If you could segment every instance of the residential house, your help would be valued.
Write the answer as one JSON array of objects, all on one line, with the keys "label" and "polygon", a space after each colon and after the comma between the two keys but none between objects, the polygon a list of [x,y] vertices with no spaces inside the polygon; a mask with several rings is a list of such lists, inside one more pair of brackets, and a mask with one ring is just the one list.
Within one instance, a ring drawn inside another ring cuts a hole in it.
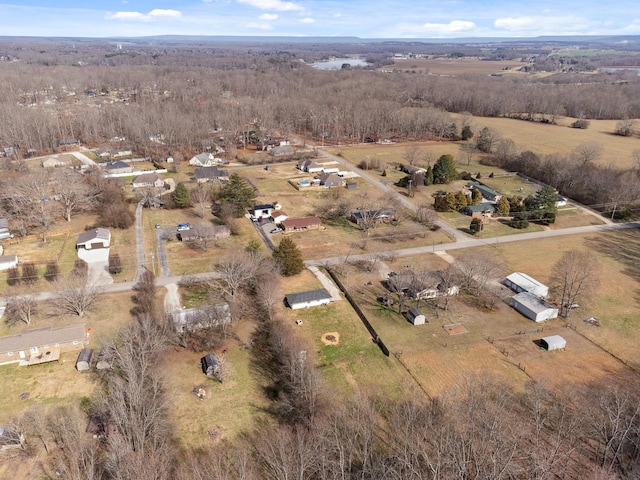
[{"label": "residential house", "polygon": [[513,308],[528,318],[538,323],[558,317],[558,309],[544,301],[543,299],[529,292],[521,292],[511,298],[511,304]]},{"label": "residential house", "polygon": [[325,305],[333,301],[331,294],[324,288],[320,289],[296,293],[287,294],[285,297],[286,304],[292,309],[296,309],[307,308],[321,305]]},{"label": "residential house", "polygon": [[65,155],[56,155],[50,156],[45,158],[41,160],[41,166],[44,168],[48,168],[63,167],[72,165],[72,157]]},{"label": "residential house", "polygon": [[272,222],[278,224],[282,223],[282,222],[288,218],[288,216],[284,211],[280,210],[277,210],[272,213],[271,218]]},{"label": "residential house", "polygon": [[273,204],[259,204],[261,205],[256,205],[251,209],[249,213],[252,221],[261,221],[269,219],[271,217],[272,213],[275,209]]},{"label": "residential house", "polygon": [[132,184],[133,188],[163,188],[165,184],[164,178],[156,173],[145,173],[138,176],[133,179]]},{"label": "residential house", "polygon": [[304,231],[313,229],[317,229],[321,227],[322,223],[320,218],[313,216],[315,217],[292,218],[288,218],[281,223],[283,228],[285,232],[291,232]]},{"label": "residential house", "polygon": [[222,158],[215,157],[213,153],[209,152],[205,152],[197,155],[193,157],[189,160],[189,165],[196,166],[204,167],[209,166],[226,163]]},{"label": "residential house", "polygon": [[277,157],[286,156],[295,154],[295,149],[293,146],[289,145],[281,145],[273,147],[269,150],[270,155]]},{"label": "residential house", "polygon": [[225,238],[230,236],[231,232],[228,226],[224,225],[219,225],[213,226],[210,224],[205,222],[183,230],[179,230],[176,236],[181,241],[212,240],[212,239]]},{"label": "residential house", "polygon": [[319,173],[324,171],[324,166],[312,160],[302,160],[297,164],[297,168],[302,171],[310,173]]},{"label": "residential house", "polygon": [[59,147],[62,148],[69,148],[78,147],[82,144],[81,143],[80,141],[74,138],[67,138],[59,141]]},{"label": "residential house", "polygon": [[109,230],[104,228],[98,228],[89,230],[79,235],[76,242],[76,249],[90,250],[104,248],[109,248],[110,246],[111,235]]},{"label": "residential house", "polygon": [[396,218],[396,210],[392,207],[378,207],[376,208],[361,207],[351,210],[349,217],[350,220],[358,225],[361,225],[365,223],[372,224],[388,223],[394,221]]},{"label": "residential house", "polygon": [[195,169],[194,174],[195,179],[197,183],[203,183],[213,181],[229,181],[229,172],[226,170],[221,170],[216,166],[209,166],[207,167],[199,167]]},{"label": "residential house", "polygon": [[221,303],[204,308],[193,308],[178,310],[172,313],[173,324],[176,332],[181,333],[200,329],[212,326],[227,325],[231,323],[231,314],[229,304],[225,303]]},{"label": "residential house", "polygon": [[413,165],[407,165],[403,167],[404,172],[410,175],[418,174],[422,174],[422,175],[426,174],[426,169],[424,168]]},{"label": "residential house", "polygon": [[0,240],[8,238],[11,238],[12,236],[9,230],[9,226],[8,221],[6,218],[0,218]]},{"label": "residential house", "polygon": [[540,340],[540,347],[548,351],[559,350],[566,348],[566,340],[562,336],[558,335],[553,335],[545,337]]},{"label": "residential house", "polygon": [[120,158],[128,157],[133,155],[133,153],[132,149],[127,147],[122,147],[124,148],[119,148],[111,150],[109,153],[111,158],[115,159]]},{"label": "residential house", "polygon": [[344,186],[345,181],[335,173],[320,173],[317,177],[320,181],[320,185],[324,186],[328,188],[339,187]]},{"label": "residential house", "polygon": [[497,203],[502,198],[502,194],[481,183],[477,181],[470,181],[465,187],[469,190],[477,189],[482,193],[482,202],[492,202]]},{"label": "residential house", "polygon": [[29,330],[15,335],[0,337],[0,364],[18,363],[22,366],[35,364],[58,360],[60,352],[83,349],[86,339],[85,324],[75,325],[55,328],[51,327]]},{"label": "residential house", "polygon": [[1,255],[0,258],[0,271],[7,270],[16,267],[18,264],[18,256],[16,255]]},{"label": "residential house", "polygon": [[549,287],[526,274],[521,272],[514,272],[506,277],[503,283],[508,287],[517,293],[526,292],[533,294],[540,297],[546,297],[549,292]]},{"label": "residential house", "polygon": [[425,315],[420,312],[417,308],[411,307],[406,313],[405,311],[405,316],[409,322],[410,322],[414,325],[422,325],[426,323],[426,319]]},{"label": "residential house", "polygon": [[463,210],[463,213],[472,217],[473,218],[477,218],[490,217],[494,215],[496,211],[495,205],[490,203],[481,203],[479,204],[466,206]]},{"label": "residential house", "polygon": [[104,169],[107,174],[118,174],[133,173],[133,166],[123,161],[119,160],[118,161],[110,162],[104,164]]}]

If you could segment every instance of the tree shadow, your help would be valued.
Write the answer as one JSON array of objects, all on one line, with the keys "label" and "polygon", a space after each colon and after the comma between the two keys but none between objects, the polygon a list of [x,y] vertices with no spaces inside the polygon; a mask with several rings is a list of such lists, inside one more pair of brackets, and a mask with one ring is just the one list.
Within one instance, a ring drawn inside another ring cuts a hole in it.
[{"label": "tree shadow", "polygon": [[[640,282],[640,228],[632,228],[604,234],[586,240],[586,245],[595,251],[599,252],[616,261],[622,266],[620,272]],[[640,290],[636,290],[636,299],[640,304]]]}]

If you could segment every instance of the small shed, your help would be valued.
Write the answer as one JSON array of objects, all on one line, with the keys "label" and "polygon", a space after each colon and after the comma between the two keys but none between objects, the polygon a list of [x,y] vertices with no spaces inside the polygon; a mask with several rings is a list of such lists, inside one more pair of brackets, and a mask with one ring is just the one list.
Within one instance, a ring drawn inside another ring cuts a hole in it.
[{"label": "small shed", "polygon": [[201,364],[202,370],[204,374],[210,377],[214,377],[219,375],[220,371],[220,360],[215,354],[211,353],[201,358]]},{"label": "small shed", "polygon": [[420,312],[417,308],[412,307],[405,313],[406,319],[414,325],[422,325],[426,323],[426,319],[425,315]]},{"label": "small shed", "polygon": [[76,364],[76,369],[81,372],[89,371],[91,367],[91,362],[93,355],[93,349],[87,348],[83,348],[80,352],[77,359]]},{"label": "small shed", "polygon": [[540,340],[540,347],[548,351],[564,349],[566,346],[566,340],[562,336],[558,335],[551,336],[545,337]]},{"label": "small shed", "polygon": [[103,346],[100,350],[97,357],[96,370],[103,370],[110,369],[112,365],[113,352],[109,346]]},{"label": "small shed", "polygon": [[558,309],[549,304],[539,297],[529,292],[522,292],[512,297],[511,302],[513,308],[530,319],[538,323],[558,317]]}]

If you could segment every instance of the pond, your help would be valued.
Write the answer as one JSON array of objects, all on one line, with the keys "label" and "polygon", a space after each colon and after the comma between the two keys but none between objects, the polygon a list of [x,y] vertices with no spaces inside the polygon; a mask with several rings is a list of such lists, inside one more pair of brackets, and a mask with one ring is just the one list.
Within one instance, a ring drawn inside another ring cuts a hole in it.
[{"label": "pond", "polygon": [[349,64],[353,67],[363,67],[368,65],[364,58],[335,58],[331,60],[316,62],[310,65],[314,68],[324,70],[334,70],[341,69],[343,64]]}]

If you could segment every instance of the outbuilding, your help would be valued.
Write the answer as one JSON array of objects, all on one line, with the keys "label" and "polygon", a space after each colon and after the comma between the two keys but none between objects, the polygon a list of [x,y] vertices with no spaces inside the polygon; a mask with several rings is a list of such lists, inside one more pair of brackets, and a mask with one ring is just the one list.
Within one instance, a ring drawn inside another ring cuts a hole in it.
[{"label": "outbuilding", "polygon": [[540,297],[546,297],[549,291],[548,287],[535,279],[524,273],[520,272],[514,272],[505,278],[504,283],[505,285],[517,293],[526,292],[533,294]]},{"label": "outbuilding", "polygon": [[325,305],[333,301],[331,294],[324,288],[320,289],[296,293],[288,294],[285,297],[286,304],[292,309],[296,309],[305,308],[322,305]]},{"label": "outbuilding", "polygon": [[554,335],[552,336],[545,337],[540,340],[540,347],[548,351],[556,350],[560,350],[566,348],[566,340],[562,336],[558,335]]},{"label": "outbuilding", "polygon": [[414,325],[422,325],[426,323],[426,319],[425,315],[420,312],[417,308],[412,307],[405,313],[406,319]]},{"label": "outbuilding", "polygon": [[522,292],[512,297],[512,307],[528,318],[538,323],[541,322],[558,317],[558,309],[549,304],[539,297],[529,292]]},{"label": "outbuilding", "polygon": [[211,353],[201,358],[201,364],[202,370],[204,374],[210,377],[214,377],[220,374],[220,369],[221,367],[219,358],[215,354]]},{"label": "outbuilding", "polygon": [[77,358],[76,365],[76,369],[81,372],[89,371],[91,367],[91,363],[93,355],[93,349],[89,348],[83,348],[80,352]]}]

